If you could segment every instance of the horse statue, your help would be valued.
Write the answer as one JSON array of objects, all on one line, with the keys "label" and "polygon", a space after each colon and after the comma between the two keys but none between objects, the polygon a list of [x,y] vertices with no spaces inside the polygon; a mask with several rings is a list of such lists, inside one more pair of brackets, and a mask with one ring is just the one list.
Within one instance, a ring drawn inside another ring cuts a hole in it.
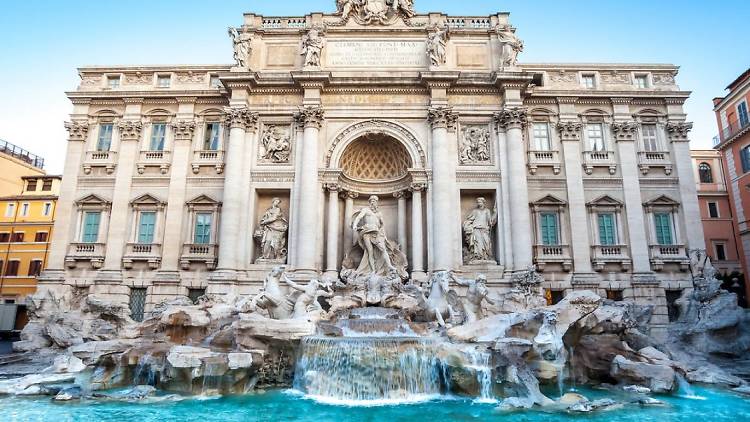
[{"label": "horse statue", "polygon": [[250,308],[252,310],[259,308],[268,311],[269,318],[279,320],[289,319],[293,317],[294,313],[294,301],[281,290],[280,282],[283,280],[289,285],[289,281],[284,272],[284,267],[274,267],[264,280],[263,290],[253,298]]},{"label": "horse statue", "polygon": [[436,321],[441,328],[446,326],[446,319],[450,319],[454,315],[454,310],[450,302],[449,297],[451,295],[450,288],[450,281],[454,277],[449,271],[440,271],[433,274],[427,287],[430,291],[429,295],[425,298],[424,307],[425,305],[424,315],[427,321]]}]

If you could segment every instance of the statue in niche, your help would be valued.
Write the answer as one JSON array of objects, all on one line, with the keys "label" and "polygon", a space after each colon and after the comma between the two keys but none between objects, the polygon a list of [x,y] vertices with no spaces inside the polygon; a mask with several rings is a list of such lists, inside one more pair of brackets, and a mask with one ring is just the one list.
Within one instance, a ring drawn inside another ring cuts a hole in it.
[{"label": "statue in niche", "polygon": [[356,279],[362,277],[366,279],[373,275],[381,277],[405,279],[409,277],[406,272],[406,257],[398,245],[387,238],[385,231],[383,217],[378,208],[379,197],[372,195],[369,199],[369,206],[363,208],[352,216],[353,246],[344,260],[342,275],[346,274],[351,279]]},{"label": "statue in niche", "polygon": [[438,67],[446,63],[447,59],[447,45],[449,34],[449,28],[447,25],[442,28],[436,26],[428,36],[428,39],[426,44],[427,52],[432,67]]},{"label": "statue in niche", "polygon": [[321,28],[318,26],[314,26],[302,37],[302,44],[301,55],[304,56],[304,60],[303,67],[310,68],[319,68],[321,65],[321,54],[325,44]]},{"label": "statue in niche", "polygon": [[463,304],[464,312],[466,317],[464,322],[469,323],[484,319],[485,315],[482,306],[485,301],[495,306],[495,302],[489,298],[489,292],[486,286],[486,276],[482,274],[478,274],[475,280],[463,280],[459,278],[454,278],[457,284],[461,286],[467,287],[466,297]]},{"label": "statue in niche", "polygon": [[291,151],[289,130],[278,126],[267,126],[261,138],[261,144],[263,148],[261,155],[262,161],[266,161],[274,163],[288,163],[289,161]]},{"label": "statue in niche", "polygon": [[463,222],[463,228],[465,241],[464,258],[467,263],[471,264],[493,262],[492,241],[491,230],[497,223],[497,210],[490,211],[487,207],[485,198],[481,197],[476,200],[476,208],[472,210]]},{"label": "statue in niche", "polygon": [[228,32],[232,40],[234,52],[234,59],[238,67],[248,68],[250,55],[252,51],[251,42],[251,35],[246,33],[240,33],[235,27],[229,27]]},{"label": "statue in niche", "polygon": [[259,227],[254,234],[255,238],[261,246],[261,256],[256,261],[256,263],[270,262],[277,263],[285,263],[287,256],[287,235],[289,224],[280,207],[281,201],[279,198],[273,198],[271,206],[266,211],[260,221]]},{"label": "statue in niche", "polygon": [[502,67],[512,67],[516,65],[518,56],[524,49],[524,44],[522,40],[516,36],[511,27],[506,25],[507,26],[498,26],[496,32],[501,43],[501,59]]},{"label": "statue in niche", "polygon": [[489,130],[485,127],[467,127],[464,131],[461,143],[460,156],[460,160],[462,164],[468,164],[490,162],[490,135]]}]

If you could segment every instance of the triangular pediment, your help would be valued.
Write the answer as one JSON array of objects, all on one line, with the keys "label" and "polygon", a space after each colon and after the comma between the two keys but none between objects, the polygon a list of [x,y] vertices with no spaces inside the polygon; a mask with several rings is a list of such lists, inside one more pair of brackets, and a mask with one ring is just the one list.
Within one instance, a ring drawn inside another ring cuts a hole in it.
[{"label": "triangular pediment", "polygon": [[99,196],[95,194],[90,194],[76,201],[76,204],[80,206],[85,205],[108,205],[112,202]]},{"label": "triangular pediment", "polygon": [[155,206],[164,204],[164,202],[158,198],[150,194],[144,194],[134,199],[131,203],[133,205],[153,205]]},{"label": "triangular pediment", "polygon": [[532,205],[539,206],[563,206],[567,205],[567,202],[556,197],[553,195],[549,194],[531,203]]},{"label": "triangular pediment", "polygon": [[651,207],[656,207],[660,206],[665,207],[677,207],[681,204],[679,202],[665,195],[661,195],[644,203],[644,206]]},{"label": "triangular pediment", "polygon": [[619,207],[623,206],[623,202],[619,200],[608,195],[603,195],[589,202],[587,205],[591,207],[593,206],[596,207]]},{"label": "triangular pediment", "polygon": [[201,195],[187,202],[188,205],[215,205],[219,204],[219,202],[210,197],[206,195]]}]

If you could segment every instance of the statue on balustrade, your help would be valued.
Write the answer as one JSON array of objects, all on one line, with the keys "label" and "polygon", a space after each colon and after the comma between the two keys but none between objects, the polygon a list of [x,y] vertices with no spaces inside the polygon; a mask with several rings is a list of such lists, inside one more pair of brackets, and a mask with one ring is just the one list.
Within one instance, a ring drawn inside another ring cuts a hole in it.
[{"label": "statue on balustrade", "polygon": [[523,51],[524,47],[523,41],[517,37],[510,26],[504,25],[506,26],[499,26],[495,29],[501,43],[501,57],[502,67],[511,67],[516,66],[519,54]]},{"label": "statue on balustrade", "polygon": [[287,258],[287,235],[289,224],[280,207],[281,201],[279,198],[273,198],[271,207],[267,209],[260,221],[259,228],[254,232],[254,237],[261,246],[261,254],[255,263],[285,263]]},{"label": "statue on balustrade", "polygon": [[317,68],[321,66],[321,56],[325,43],[322,32],[322,28],[314,26],[302,37],[302,44],[301,55],[304,56],[304,62],[303,66],[306,68]]},{"label": "statue on balustrade", "polygon": [[231,27],[227,29],[233,43],[234,59],[238,67],[248,68],[250,56],[252,52],[251,42],[252,38],[250,34],[246,33],[241,33],[235,28]]},{"label": "statue on balustrade", "polygon": [[497,210],[490,211],[487,207],[485,198],[480,197],[476,200],[477,206],[469,214],[463,222],[464,240],[465,238],[464,258],[465,262],[469,264],[489,263],[493,262],[493,253],[491,232],[493,227],[497,224]]}]

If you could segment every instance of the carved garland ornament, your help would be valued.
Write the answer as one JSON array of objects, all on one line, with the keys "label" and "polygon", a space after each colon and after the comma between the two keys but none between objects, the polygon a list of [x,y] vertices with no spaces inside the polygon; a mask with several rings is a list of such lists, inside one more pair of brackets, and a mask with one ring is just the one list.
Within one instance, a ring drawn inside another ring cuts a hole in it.
[{"label": "carved garland ornament", "polygon": [[197,124],[193,121],[187,120],[180,120],[175,122],[171,125],[176,140],[191,140]]},{"label": "carved garland ornament", "polygon": [[581,139],[581,136],[583,125],[581,122],[575,121],[565,121],[557,123],[557,130],[560,136],[560,140],[565,141],[576,141]]}]

